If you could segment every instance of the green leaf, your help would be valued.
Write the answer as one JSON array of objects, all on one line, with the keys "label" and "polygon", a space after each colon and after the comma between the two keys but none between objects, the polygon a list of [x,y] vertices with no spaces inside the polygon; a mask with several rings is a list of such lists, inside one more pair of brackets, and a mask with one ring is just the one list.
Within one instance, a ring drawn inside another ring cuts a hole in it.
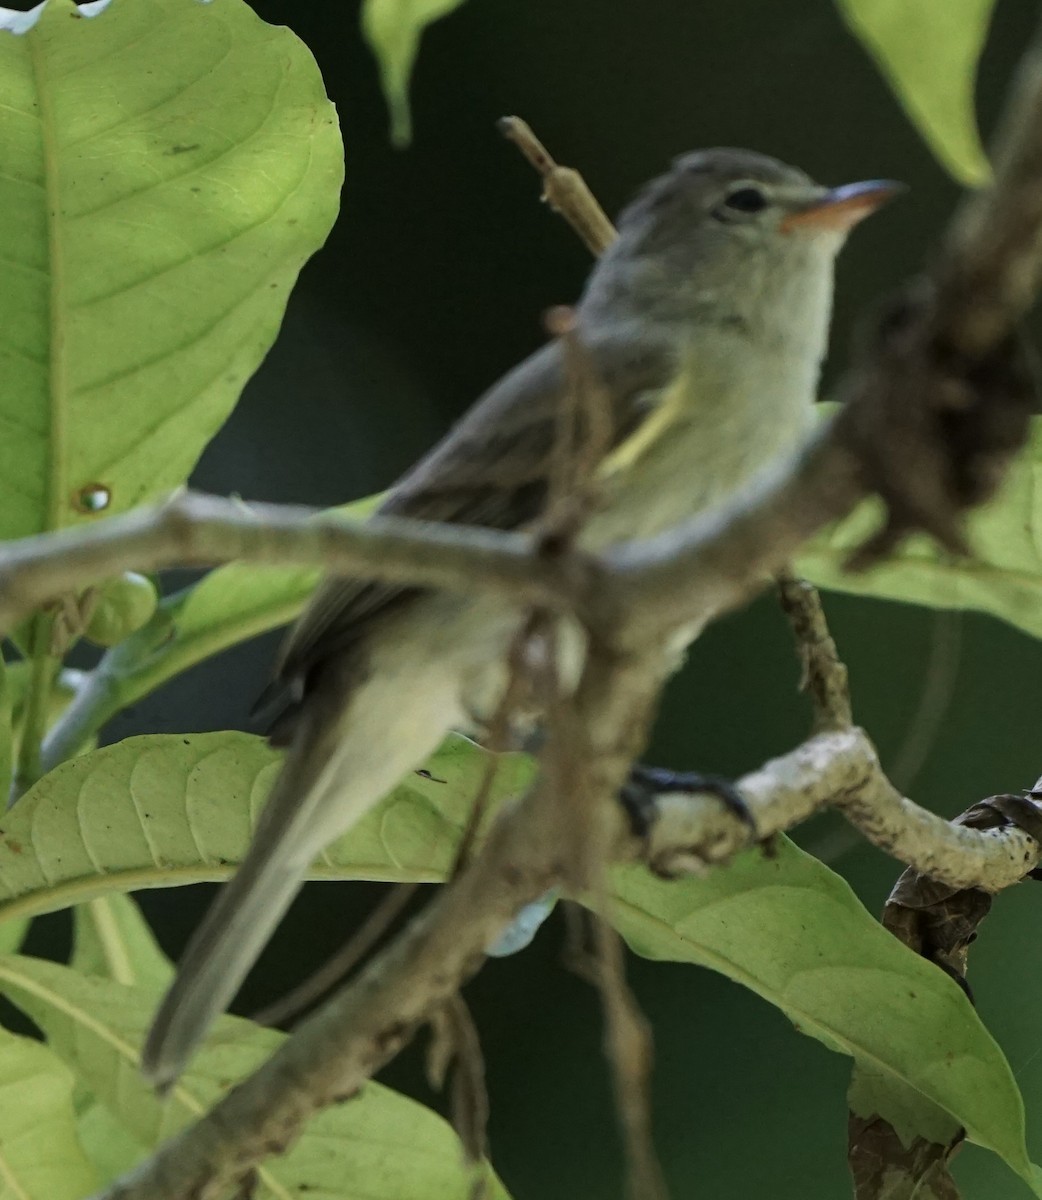
[{"label": "green leaf", "polygon": [[127,1130],[124,1124],[99,1102],[91,1100],[77,1116],[77,1132],[85,1153],[102,1180],[111,1181],[128,1171],[146,1156],[148,1147]]},{"label": "green leaf", "polygon": [[985,41],[994,0],[836,0],[842,16],[879,65],[901,103],[938,158],[956,179],[975,186],[987,182],[991,171],[981,145],[974,108],[974,94],[978,60]]},{"label": "green leaf", "polygon": [[32,918],[24,917],[9,920],[5,920],[0,923],[0,954],[18,952],[24,940]]},{"label": "green leaf", "polygon": [[0,209],[0,253],[5,283],[0,293],[0,538],[11,538],[92,519],[96,511],[124,511],[179,486],[228,414],[276,335],[288,294],[304,261],[322,244],[336,214],[343,154],[334,113],[312,56],[288,29],[264,25],[243,0],[225,0],[211,7],[175,0],[137,0],[115,4],[95,21],[71,21],[68,3],[53,3],[26,37],[0,36]]},{"label": "green leaf", "polygon": [[[39,781],[5,817],[0,829],[0,922],[50,911],[115,892],[227,878],[244,855],[260,808],[277,771],[279,756],[260,738],[234,731],[189,736],[151,735],[133,738],[66,762]],[[453,865],[455,847],[464,828],[488,760],[486,752],[464,738],[453,735],[427,764],[429,777],[414,772],[345,836],[330,846],[313,867],[310,878],[433,882],[442,880]],[[523,755],[508,754],[499,757],[493,800],[518,794],[534,770]],[[84,961],[90,970],[98,969],[105,956],[96,944]],[[135,959],[142,952],[137,934],[128,943],[127,953]]]},{"label": "green leaf", "polygon": [[78,1140],[73,1101],[74,1076],[56,1054],[38,1042],[0,1031],[0,1200],[80,1200],[94,1191],[100,1181]]},{"label": "green leaf", "polygon": [[14,707],[13,686],[10,666],[4,658],[2,646],[0,644],[0,803],[9,795],[14,772],[15,754],[13,711]]},{"label": "green leaf", "polygon": [[[869,1071],[914,1090],[965,1125],[970,1139],[998,1154],[1042,1196],[1025,1144],[1023,1103],[1007,1061],[962,991],[946,975],[899,943],[864,909],[844,880],[782,838],[772,858],[753,851],[704,879],[664,883],[637,866],[615,870],[611,919],[635,951],[647,957],[706,965],[745,985],[785,1012],[799,1030],[864,1064]],[[908,1110],[879,1114],[900,1128]]]},{"label": "green leaf", "polygon": [[395,145],[404,146],[411,140],[411,118],[408,100],[408,88],[422,33],[428,25],[459,7],[463,0],[365,0],[362,12],[362,30],[377,58],[380,67],[382,84],[391,117],[391,138]]},{"label": "green leaf", "polygon": [[861,505],[850,517],[811,541],[795,560],[798,571],[818,586],[851,593],[912,602],[936,608],[977,610],[992,614],[1037,637],[1042,637],[1042,420],[1033,417],[1030,441],[1013,465],[998,496],[968,517],[967,535],[974,557],[962,560],[947,553],[925,535],[908,539],[892,556],[864,573],[852,574],[842,568],[848,556],[881,521],[881,507],[875,500]]},{"label": "green leaf", "polygon": [[[136,1140],[151,1147],[185,1124],[199,1117],[226,1093],[230,1085],[260,1065],[283,1041],[285,1036],[234,1017],[221,1017],[203,1048],[164,1101],[159,1101],[139,1075],[139,1050],[154,1013],[155,997],[150,989],[124,986],[38,959],[14,956],[0,958],[0,988],[43,1029],[53,1050]],[[258,1172],[257,1200],[285,1200],[305,1194],[345,1200],[467,1200],[474,1177],[463,1164],[461,1146],[448,1124],[428,1109],[377,1084],[369,1083],[348,1103],[328,1109],[309,1122],[299,1140],[285,1156],[270,1159]],[[488,1170],[491,1197],[504,1200],[507,1194]]]},{"label": "green leaf", "polygon": [[129,896],[116,893],[85,902],[74,909],[74,949],[70,965],[84,974],[96,975],[122,984],[146,987],[158,995],[170,984],[173,974],[172,966],[159,947],[151,930],[137,905]]},{"label": "green leaf", "polygon": [[958,1137],[961,1127],[951,1114],[931,1103],[920,1093],[896,1080],[892,1074],[866,1062],[855,1063],[848,1095],[849,1108],[856,1114],[866,1120],[885,1112],[887,1121],[894,1129],[903,1145],[910,1145],[913,1139],[919,1138],[936,1145],[951,1145]]}]

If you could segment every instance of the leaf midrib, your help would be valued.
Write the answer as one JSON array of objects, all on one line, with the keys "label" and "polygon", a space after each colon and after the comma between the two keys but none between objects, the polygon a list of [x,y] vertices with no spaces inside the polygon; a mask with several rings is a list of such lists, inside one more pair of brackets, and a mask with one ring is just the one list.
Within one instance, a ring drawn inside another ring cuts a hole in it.
[{"label": "leaf midrib", "polygon": [[61,217],[61,190],[54,114],[46,64],[46,47],[38,27],[27,35],[38,104],[38,117],[43,164],[49,271],[49,343],[47,373],[48,410],[47,465],[45,485],[46,500],[43,529],[52,530],[61,527],[66,487],[67,457],[64,401],[68,391],[66,343],[64,257]]}]

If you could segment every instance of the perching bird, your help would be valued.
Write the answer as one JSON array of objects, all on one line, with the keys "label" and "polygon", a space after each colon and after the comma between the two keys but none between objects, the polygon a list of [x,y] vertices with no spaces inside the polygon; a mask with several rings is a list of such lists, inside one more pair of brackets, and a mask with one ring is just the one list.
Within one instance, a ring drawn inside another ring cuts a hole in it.
[{"label": "perching bird", "polygon": [[[743,150],[715,149],[683,155],[669,172],[647,185],[619,219],[619,237],[593,268],[576,311],[576,336],[610,402],[610,445],[598,468],[598,505],[583,526],[579,543],[588,550],[656,534],[725,500],[772,460],[794,447],[808,427],[830,321],[834,259],[851,228],[898,190],[891,182],[875,181],[828,189],[772,158]],[[276,673],[292,700],[275,733],[289,750],[245,859],[191,940],[147,1039],[142,1069],[162,1089],[176,1078],[215,1017],[226,1008],[296,894],[314,859],[435,750],[445,734],[493,712],[505,682],[505,654],[524,614],[502,598],[334,578],[322,583],[283,647]],[[563,404],[570,402],[561,344],[555,341],[533,354],[489,389],[438,446],[391,490],[381,513],[516,531],[532,524],[543,512]]]}]

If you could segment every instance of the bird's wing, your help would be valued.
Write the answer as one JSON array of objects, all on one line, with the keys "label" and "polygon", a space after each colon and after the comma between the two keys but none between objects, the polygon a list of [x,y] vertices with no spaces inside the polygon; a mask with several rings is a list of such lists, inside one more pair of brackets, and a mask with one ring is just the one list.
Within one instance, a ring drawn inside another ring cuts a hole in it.
[{"label": "bird's wing", "polygon": [[[536,519],[544,510],[554,449],[561,434],[561,423],[570,384],[560,343],[554,342],[531,356],[492,387],[447,436],[393,488],[378,510],[381,514],[507,530],[520,529]],[[276,669],[277,683],[299,700],[315,665],[355,644],[372,621],[417,595],[421,589],[350,578],[330,578],[321,584],[285,643]],[[615,337],[583,346],[592,376],[609,400],[610,450],[635,431],[654,408],[652,397],[667,384],[675,367],[668,350]]]}]

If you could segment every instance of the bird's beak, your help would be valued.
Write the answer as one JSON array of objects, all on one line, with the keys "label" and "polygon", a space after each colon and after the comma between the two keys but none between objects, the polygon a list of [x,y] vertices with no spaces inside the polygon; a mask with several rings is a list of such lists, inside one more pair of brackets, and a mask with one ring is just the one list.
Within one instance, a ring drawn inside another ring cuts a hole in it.
[{"label": "bird's beak", "polygon": [[829,230],[844,233],[891,199],[907,190],[905,185],[891,180],[870,180],[831,188],[807,205],[787,215],[781,222],[781,231],[788,232],[795,229],[804,229],[810,232]]}]

